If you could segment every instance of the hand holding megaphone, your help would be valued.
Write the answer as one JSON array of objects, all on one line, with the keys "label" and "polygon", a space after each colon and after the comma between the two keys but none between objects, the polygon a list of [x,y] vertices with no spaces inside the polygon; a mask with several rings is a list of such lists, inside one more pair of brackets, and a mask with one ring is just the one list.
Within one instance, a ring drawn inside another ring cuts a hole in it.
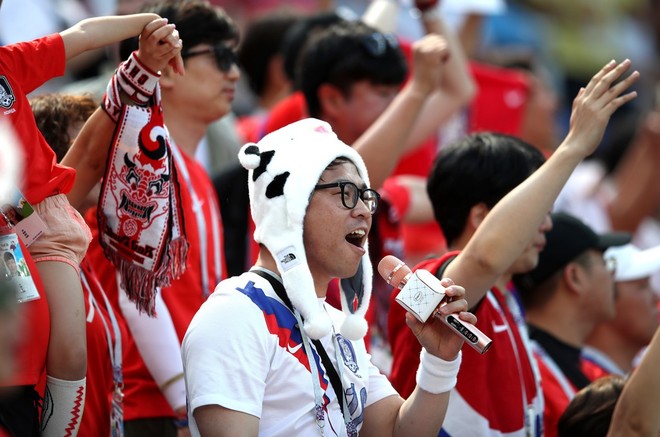
[{"label": "hand holding megaphone", "polygon": [[453,314],[442,315],[438,310],[439,306],[444,305],[445,293],[445,287],[441,285],[440,280],[428,271],[421,269],[414,272],[404,263],[396,257],[389,255],[381,260],[378,266],[378,271],[387,283],[401,290],[395,300],[420,321],[424,323],[432,316],[438,317],[467,343],[481,354],[486,353],[493,341],[471,323],[462,320]]}]

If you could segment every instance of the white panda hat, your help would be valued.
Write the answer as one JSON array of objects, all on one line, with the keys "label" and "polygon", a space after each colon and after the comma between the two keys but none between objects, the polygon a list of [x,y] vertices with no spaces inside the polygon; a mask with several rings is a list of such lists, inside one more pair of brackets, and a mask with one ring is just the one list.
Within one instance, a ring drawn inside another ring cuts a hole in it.
[{"label": "white panda hat", "polygon": [[[309,200],[322,174],[335,159],[341,157],[347,158],[357,167],[359,175],[368,186],[369,182],[366,167],[360,155],[353,149],[338,139],[329,124],[318,119],[308,118],[291,124],[269,134],[257,143],[247,143],[239,150],[239,159],[244,168],[250,170],[248,182],[251,212],[256,227],[254,234],[255,241],[264,245],[275,259],[288,297],[304,319],[304,331],[311,339],[318,339],[332,333],[332,325],[328,314],[320,308],[315,291],[313,279],[308,266],[303,240],[303,224]],[[372,269],[366,245],[367,252],[363,257],[357,272],[353,277],[341,280],[341,293],[342,309],[347,316],[340,329],[341,334],[351,340],[358,340],[364,337],[368,327],[365,317],[371,293]]]}]

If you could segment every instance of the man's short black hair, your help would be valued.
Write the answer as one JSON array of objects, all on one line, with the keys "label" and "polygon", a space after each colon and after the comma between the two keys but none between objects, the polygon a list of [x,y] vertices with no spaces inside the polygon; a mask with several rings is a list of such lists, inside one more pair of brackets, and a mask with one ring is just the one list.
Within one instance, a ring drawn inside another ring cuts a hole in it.
[{"label": "man's short black hair", "polygon": [[[238,29],[233,20],[225,12],[222,8],[211,5],[207,0],[162,0],[147,3],[139,11],[143,13],[155,13],[163,18],[167,18],[169,23],[174,23],[183,42],[184,51],[201,44],[213,45],[222,42],[238,43],[239,39]],[[137,36],[120,42],[120,55],[122,60],[127,59],[129,55],[139,47],[139,40]]]},{"label": "man's short black hair", "polygon": [[320,118],[320,104],[318,96],[318,88],[323,84],[330,84],[338,88],[345,95],[349,96],[354,82],[365,81],[378,85],[399,85],[403,83],[407,72],[406,61],[398,44],[393,36],[380,33],[379,31],[359,21],[346,21],[335,24],[313,36],[302,52],[296,75],[296,85],[304,94],[310,116]]},{"label": "man's short black hair", "polygon": [[284,58],[283,66],[285,73],[293,83],[295,80],[296,68],[300,54],[303,48],[312,35],[346,19],[346,18],[334,10],[332,11],[322,11],[312,15],[307,16],[299,20],[292,26],[287,31],[281,43],[280,50]]},{"label": "man's short black hair", "polygon": [[543,164],[544,156],[535,147],[516,137],[497,133],[484,132],[469,135],[442,148],[437,157],[428,179],[427,190],[432,203],[435,217],[450,247],[464,230],[472,207],[482,202],[491,209],[497,202]]}]

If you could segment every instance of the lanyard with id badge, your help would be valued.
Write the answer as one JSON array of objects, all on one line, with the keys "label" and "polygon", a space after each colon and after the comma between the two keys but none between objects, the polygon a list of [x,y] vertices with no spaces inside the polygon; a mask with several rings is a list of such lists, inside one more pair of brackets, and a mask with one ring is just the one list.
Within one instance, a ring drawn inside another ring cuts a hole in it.
[{"label": "lanyard with id badge", "polygon": [[9,199],[0,206],[0,278],[16,291],[16,298],[19,303],[31,301],[40,297],[24,255],[24,249],[43,234],[45,225],[33,208],[18,189],[14,189]]}]

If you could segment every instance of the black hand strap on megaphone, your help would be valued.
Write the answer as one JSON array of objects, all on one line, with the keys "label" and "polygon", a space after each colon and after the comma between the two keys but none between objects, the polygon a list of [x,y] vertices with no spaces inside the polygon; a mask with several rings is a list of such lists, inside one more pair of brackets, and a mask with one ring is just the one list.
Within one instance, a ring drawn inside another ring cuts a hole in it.
[{"label": "black hand strap on megaphone", "polygon": [[[342,413],[344,410],[344,393],[342,383],[337,371],[331,361],[325,349],[319,340],[311,340],[320,356],[338,400]],[[278,296],[293,313],[294,309],[293,306],[285,291],[283,284],[267,273],[263,271],[254,269],[250,271],[260,276],[268,281]],[[307,357],[310,361],[310,367],[312,364],[312,357]],[[302,326],[298,328],[302,331],[303,327]]]}]

